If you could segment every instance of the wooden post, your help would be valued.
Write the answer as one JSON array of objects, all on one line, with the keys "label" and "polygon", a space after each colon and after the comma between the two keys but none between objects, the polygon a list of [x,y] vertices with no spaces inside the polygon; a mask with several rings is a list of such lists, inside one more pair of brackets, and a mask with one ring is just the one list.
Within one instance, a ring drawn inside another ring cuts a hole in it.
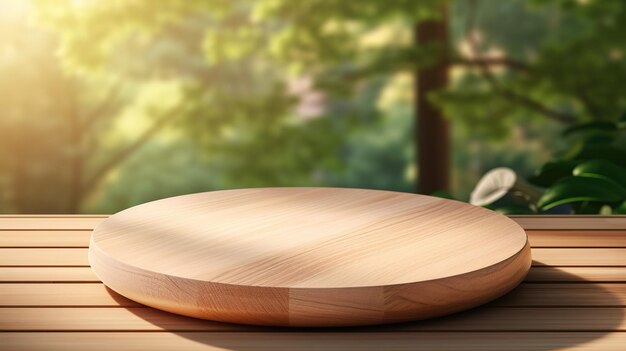
[{"label": "wooden post", "polygon": [[[441,190],[450,191],[450,148],[449,123],[442,115],[441,111],[428,100],[429,93],[446,87],[448,80],[448,65],[446,58],[442,56],[436,64],[426,67],[419,67],[415,75],[415,88],[416,94],[415,105],[416,119],[415,131],[417,152],[418,180],[418,193],[429,194],[435,191]],[[447,6],[441,5],[441,18],[419,22],[415,27],[415,35],[416,45],[423,45],[435,42],[440,43],[444,49],[448,41],[447,18]]]}]

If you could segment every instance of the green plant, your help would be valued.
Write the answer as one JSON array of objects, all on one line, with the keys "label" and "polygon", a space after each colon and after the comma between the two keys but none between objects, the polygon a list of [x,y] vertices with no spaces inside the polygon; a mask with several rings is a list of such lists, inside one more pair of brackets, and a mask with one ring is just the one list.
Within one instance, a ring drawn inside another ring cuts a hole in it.
[{"label": "green plant", "polygon": [[[507,214],[524,213],[565,213],[588,214],[626,214],[626,114],[616,122],[598,121],[578,124],[568,128],[563,132],[563,136],[571,141],[571,146],[559,159],[547,163],[539,169],[537,173],[528,179],[529,183],[544,190],[541,196],[514,196],[507,198],[504,194],[514,192],[519,195],[521,186],[514,186],[515,179],[501,187],[492,189],[476,188],[475,193],[496,192],[499,196],[491,196],[489,201],[477,203]],[[495,184],[493,180],[485,178],[493,177],[494,172],[489,172],[479,184]]]},{"label": "green plant", "polygon": [[580,214],[615,213],[626,213],[626,144],[624,139],[626,128],[626,113],[620,120],[615,122],[599,121],[575,125],[565,130],[563,136],[573,139],[572,147],[563,155],[562,159],[545,165],[529,181],[533,184],[548,188],[536,204],[539,211],[549,211],[561,205],[569,205],[574,213]]}]

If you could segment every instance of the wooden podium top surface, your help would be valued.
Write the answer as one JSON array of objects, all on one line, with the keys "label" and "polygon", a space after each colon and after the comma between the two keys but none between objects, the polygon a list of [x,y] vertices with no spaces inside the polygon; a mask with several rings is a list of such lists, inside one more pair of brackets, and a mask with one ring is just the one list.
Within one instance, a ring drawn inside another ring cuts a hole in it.
[{"label": "wooden podium top surface", "polygon": [[451,277],[487,268],[510,258],[522,250],[527,241],[526,232],[511,219],[488,210],[452,200],[405,193],[357,189],[327,188],[260,188],[209,192],[169,198],[140,205],[113,215],[95,229],[91,242],[103,253],[124,264],[158,274],[232,285],[292,288],[330,288],[383,286],[418,282]]}]

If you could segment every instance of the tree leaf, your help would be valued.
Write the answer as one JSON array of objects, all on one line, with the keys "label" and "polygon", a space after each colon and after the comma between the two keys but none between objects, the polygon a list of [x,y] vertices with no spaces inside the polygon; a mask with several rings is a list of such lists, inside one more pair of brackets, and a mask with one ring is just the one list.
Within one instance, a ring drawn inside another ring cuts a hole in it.
[{"label": "tree leaf", "polygon": [[611,161],[603,160],[591,160],[580,164],[573,169],[573,175],[576,176],[600,178],[616,182],[626,189],[626,168],[617,165]]},{"label": "tree leaf", "polygon": [[532,184],[543,187],[548,187],[552,186],[555,182],[564,177],[571,176],[574,168],[582,162],[578,160],[569,160],[563,161],[549,162],[543,165],[537,174],[527,179]]},{"label": "tree leaf", "polygon": [[618,130],[619,129],[626,129],[626,110],[621,116],[617,123]]},{"label": "tree leaf", "polygon": [[571,176],[561,179],[545,192],[538,203],[539,208],[545,211],[562,204],[586,201],[609,203],[623,201],[626,197],[626,190],[618,184],[614,182],[600,178],[580,177]]},{"label": "tree leaf", "polygon": [[566,136],[577,133],[593,131],[613,131],[617,130],[617,126],[614,122],[600,121],[594,121],[592,122],[578,124],[568,128],[563,131],[563,135]]},{"label": "tree leaf", "polygon": [[626,166],[626,152],[625,152],[610,145],[604,144],[586,144],[574,155],[570,158],[573,160],[589,160],[600,159],[612,161],[614,163],[619,165]]},{"label": "tree leaf", "polygon": [[618,206],[614,208],[613,209],[612,213],[615,214],[626,214],[626,200],[625,200]]},{"label": "tree leaf", "polygon": [[573,207],[576,214],[599,214],[601,210],[605,205],[599,202],[595,202],[586,201],[573,204]]}]

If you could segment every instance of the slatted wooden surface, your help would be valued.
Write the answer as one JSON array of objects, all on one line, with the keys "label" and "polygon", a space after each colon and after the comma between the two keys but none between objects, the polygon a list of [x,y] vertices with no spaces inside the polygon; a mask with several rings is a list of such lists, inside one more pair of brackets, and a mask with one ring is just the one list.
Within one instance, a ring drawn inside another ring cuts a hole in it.
[{"label": "slatted wooden surface", "polygon": [[534,261],[528,277],[516,290],[491,304],[456,315],[426,321],[376,327],[341,329],[280,329],[233,325],[186,318],[145,307],[119,296],[100,283],[88,266],[86,255],[91,229],[105,217],[101,216],[0,216],[0,350],[289,350],[622,350],[626,350],[626,217],[515,217],[529,234]]}]

